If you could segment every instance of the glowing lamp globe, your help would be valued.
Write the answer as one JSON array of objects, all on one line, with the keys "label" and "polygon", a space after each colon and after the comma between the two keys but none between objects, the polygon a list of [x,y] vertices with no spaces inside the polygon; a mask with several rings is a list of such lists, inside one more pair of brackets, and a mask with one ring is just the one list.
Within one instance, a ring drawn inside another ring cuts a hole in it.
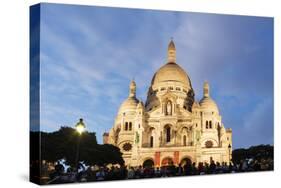
[{"label": "glowing lamp globe", "polygon": [[77,123],[75,127],[76,127],[76,131],[81,135],[85,130],[85,125],[82,118],[81,118],[78,123]]}]

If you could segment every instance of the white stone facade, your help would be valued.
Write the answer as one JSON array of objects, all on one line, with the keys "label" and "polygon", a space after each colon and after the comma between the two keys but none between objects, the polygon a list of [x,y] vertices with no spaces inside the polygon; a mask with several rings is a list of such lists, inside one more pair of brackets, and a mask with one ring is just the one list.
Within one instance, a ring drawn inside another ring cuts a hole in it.
[{"label": "white stone facade", "polygon": [[151,163],[155,166],[162,166],[172,162],[176,165],[186,162],[194,162],[197,164],[200,162],[206,162],[210,163],[210,159],[216,162],[229,162],[231,158],[232,144],[232,133],[231,129],[225,129],[217,106],[210,96],[210,89],[207,82],[204,83],[204,97],[198,102],[194,100],[194,92],[188,75],[176,62],[176,50],[174,42],[171,41],[168,48],[168,61],[154,75],[147,94],[147,99],[145,104],[136,98],[136,84],[133,80],[130,85],[129,96],[121,105],[117,114],[114,125],[108,134],[104,134],[106,142],[118,146],[123,154],[126,165],[133,166],[145,165]]}]

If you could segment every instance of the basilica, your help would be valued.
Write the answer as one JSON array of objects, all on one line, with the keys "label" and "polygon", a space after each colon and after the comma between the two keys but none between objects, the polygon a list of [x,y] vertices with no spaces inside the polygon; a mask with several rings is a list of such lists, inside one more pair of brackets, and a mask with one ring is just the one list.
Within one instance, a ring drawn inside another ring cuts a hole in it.
[{"label": "basilica", "polygon": [[129,86],[129,93],[128,98],[123,101],[116,116],[114,124],[109,133],[104,133],[103,137],[104,143],[112,144],[120,148],[126,165],[131,166],[163,166],[171,164],[177,165],[187,163],[212,162],[210,161],[230,163],[232,152],[232,129],[225,129],[217,104],[211,97],[211,90],[209,85],[206,81],[203,86],[203,96],[200,101],[196,101],[190,78],[183,68],[176,61],[176,48],[172,39],[168,46],[167,62],[157,70],[153,77],[147,93],[147,98],[145,104],[137,98],[136,93],[137,85],[133,79]]}]

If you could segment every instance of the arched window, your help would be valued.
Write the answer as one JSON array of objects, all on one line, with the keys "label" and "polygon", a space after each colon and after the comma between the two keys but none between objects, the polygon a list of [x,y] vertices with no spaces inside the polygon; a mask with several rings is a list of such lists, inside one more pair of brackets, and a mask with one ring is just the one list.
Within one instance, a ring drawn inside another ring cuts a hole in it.
[{"label": "arched window", "polygon": [[209,121],[209,128],[212,129],[212,121]]},{"label": "arched window", "polygon": [[208,129],[208,121],[206,121],[206,129]]},{"label": "arched window", "polygon": [[171,129],[172,128],[168,127],[166,129],[166,142],[170,142],[171,138]]},{"label": "arched window", "polygon": [[125,122],[125,131],[129,130],[128,129],[128,122]]},{"label": "arched window", "polygon": [[131,132],[132,128],[132,122],[129,122],[129,129]]},{"label": "arched window", "polygon": [[186,139],[186,135],[184,135],[183,138],[183,145],[186,146],[187,144]]},{"label": "arched window", "polygon": [[150,147],[153,147],[153,136],[151,136],[150,139]]}]

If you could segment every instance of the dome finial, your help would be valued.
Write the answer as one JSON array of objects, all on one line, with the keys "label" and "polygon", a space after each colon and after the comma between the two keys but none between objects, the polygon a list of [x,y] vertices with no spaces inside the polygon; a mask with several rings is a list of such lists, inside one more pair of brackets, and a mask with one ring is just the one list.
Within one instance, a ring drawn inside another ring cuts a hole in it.
[{"label": "dome finial", "polygon": [[175,45],[173,41],[173,37],[171,37],[171,40],[168,46],[168,63],[175,63],[176,61],[176,50]]},{"label": "dome finial", "polygon": [[132,79],[130,84],[130,88],[129,97],[135,97],[136,95],[136,84],[134,80],[135,79]]},{"label": "dome finial", "polygon": [[209,85],[207,81],[205,81],[204,84],[204,90],[203,88],[204,92],[203,90],[204,97],[209,97]]}]

